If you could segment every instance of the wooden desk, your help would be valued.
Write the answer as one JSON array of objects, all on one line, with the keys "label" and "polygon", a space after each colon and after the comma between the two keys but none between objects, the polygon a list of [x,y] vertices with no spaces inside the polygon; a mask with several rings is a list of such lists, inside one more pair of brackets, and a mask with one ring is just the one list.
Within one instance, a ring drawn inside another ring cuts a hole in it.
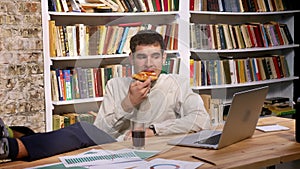
[{"label": "wooden desk", "polygon": [[[294,129],[295,122],[293,119],[289,119],[276,117],[267,117],[259,119],[259,124],[275,123],[291,128],[287,131],[271,132],[266,133],[256,130],[253,137],[219,150],[212,150],[197,148],[174,146],[166,145],[167,140],[179,136],[174,136],[154,137],[146,139],[146,149],[151,150],[160,150],[163,152],[153,158],[160,158],[193,161],[198,161],[190,157],[193,153],[197,156],[204,158],[217,164],[217,167],[209,164],[205,164],[200,167],[201,169],[210,168],[235,168],[252,169],[280,164],[281,163],[300,159],[300,143],[295,142]],[[116,150],[118,149],[129,148],[131,144],[130,142],[118,142],[99,146],[95,146],[70,152],[63,154],[31,162],[17,161],[0,164],[0,168],[13,168],[15,169],[29,167],[45,164],[59,162],[58,156],[71,155],[83,152],[93,148]]]}]

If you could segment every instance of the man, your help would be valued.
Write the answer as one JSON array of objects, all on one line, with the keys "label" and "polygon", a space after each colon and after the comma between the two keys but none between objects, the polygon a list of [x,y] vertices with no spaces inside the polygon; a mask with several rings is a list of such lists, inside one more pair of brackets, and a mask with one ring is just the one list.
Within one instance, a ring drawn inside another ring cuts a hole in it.
[{"label": "man", "polygon": [[143,82],[134,80],[130,77],[124,78],[115,78],[108,81],[106,88],[106,92],[94,125],[82,122],[77,123],[59,130],[45,133],[39,133],[19,138],[9,138],[4,124],[0,118],[1,131],[0,148],[0,159],[9,158],[13,160],[18,159],[34,160],[77,149],[90,146],[113,142],[117,140],[121,141],[130,138],[130,120],[137,120],[144,121],[148,127],[146,130],[146,137],[179,133],[195,132],[200,130],[210,128],[210,123],[209,116],[205,110],[201,97],[190,89],[189,80],[178,75],[166,74],[161,74],[162,67],[166,59],[163,37],[155,31],[145,30],[139,32],[131,38],[130,45],[131,52],[130,56],[130,60],[134,68],[135,73],[142,71],[149,71],[154,72],[158,75],[158,79],[154,81],[150,78]]},{"label": "man", "polygon": [[162,67],[167,57],[164,51],[164,44],[162,36],[154,31],[147,30],[139,32],[136,36],[133,36],[130,42],[130,47],[131,51],[130,58],[131,64],[134,65],[134,72],[137,73],[143,71],[153,71],[160,77],[154,82],[150,78],[144,82],[136,81],[131,78],[115,78],[108,82],[106,90],[105,100],[102,105],[94,124],[108,133],[112,136],[121,140],[128,131],[130,119],[137,118],[136,120],[144,120],[151,129],[146,129],[146,136],[161,135],[165,135],[177,133],[186,133],[192,131],[197,131],[208,127],[209,118],[206,112],[201,99],[199,95],[194,93],[190,88],[189,84],[189,80],[177,75],[165,74],[161,74]]}]

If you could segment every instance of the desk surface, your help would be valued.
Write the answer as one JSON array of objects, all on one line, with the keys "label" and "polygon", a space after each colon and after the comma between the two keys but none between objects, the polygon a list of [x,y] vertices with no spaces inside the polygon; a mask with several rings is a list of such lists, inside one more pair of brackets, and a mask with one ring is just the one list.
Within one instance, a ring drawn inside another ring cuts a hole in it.
[{"label": "desk surface", "polygon": [[[198,161],[190,157],[192,154],[204,158],[217,164],[217,167],[206,163],[200,167],[201,169],[210,168],[236,168],[251,169],[274,165],[284,162],[300,159],[300,144],[295,141],[294,131],[295,121],[291,119],[275,117],[268,117],[259,119],[259,124],[265,124],[276,123],[290,128],[290,130],[286,131],[269,132],[267,133],[256,130],[253,137],[242,141],[233,145],[217,150],[211,150],[198,148],[175,146],[167,145],[166,141],[179,136],[159,136],[146,139],[146,150],[159,150],[163,152],[153,158],[160,158],[193,161]],[[17,161],[4,163],[0,164],[0,168],[12,168],[16,169],[20,168],[31,167],[44,164],[59,162],[58,156],[73,155],[86,151],[93,148],[114,150],[126,148],[130,148],[131,142],[116,142],[118,143],[107,144],[99,146],[95,146],[74,151],[43,159],[31,162]]]}]

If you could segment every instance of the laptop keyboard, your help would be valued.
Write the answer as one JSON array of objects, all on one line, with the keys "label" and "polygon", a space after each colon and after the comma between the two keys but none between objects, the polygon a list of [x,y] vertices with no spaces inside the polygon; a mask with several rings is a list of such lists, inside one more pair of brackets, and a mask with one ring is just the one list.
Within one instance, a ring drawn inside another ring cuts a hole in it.
[{"label": "laptop keyboard", "polygon": [[194,143],[199,144],[206,144],[215,145],[219,143],[219,140],[221,136],[221,134],[217,134],[217,135],[212,136],[206,139],[197,141]]}]

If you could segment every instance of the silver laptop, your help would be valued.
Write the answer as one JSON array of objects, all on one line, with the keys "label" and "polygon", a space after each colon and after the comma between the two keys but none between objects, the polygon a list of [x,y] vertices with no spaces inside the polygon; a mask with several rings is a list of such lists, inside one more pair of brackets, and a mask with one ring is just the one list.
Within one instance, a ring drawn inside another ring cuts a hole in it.
[{"label": "silver laptop", "polygon": [[168,141],[168,144],[175,145],[197,147],[215,149],[219,149],[233,144],[252,136],[255,130],[262,108],[265,99],[268,91],[268,85],[263,87],[257,88],[240,92],[235,93],[233,97],[231,105],[229,109],[228,115],[222,131],[208,130],[203,130],[193,134],[178,138]]}]

